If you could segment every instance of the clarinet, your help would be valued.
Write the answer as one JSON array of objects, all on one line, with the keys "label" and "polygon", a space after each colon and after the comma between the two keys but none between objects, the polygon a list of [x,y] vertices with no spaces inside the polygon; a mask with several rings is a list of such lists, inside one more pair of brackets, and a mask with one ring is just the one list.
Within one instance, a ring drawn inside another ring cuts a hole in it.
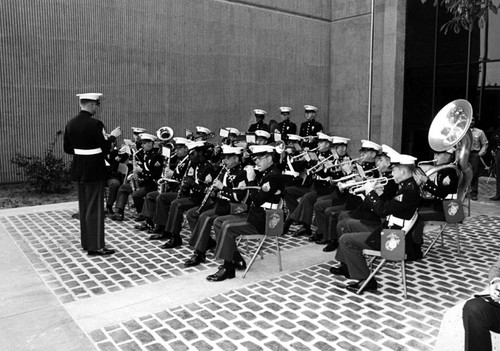
[{"label": "clarinet", "polygon": [[205,205],[209,198],[211,193],[214,189],[215,188],[214,184],[215,180],[221,180],[219,179],[226,169],[227,169],[225,165],[222,165],[222,169],[214,180],[209,188],[207,188],[206,194],[197,210],[198,215],[199,214],[203,211],[201,211]]},{"label": "clarinet", "polygon": [[[181,185],[180,183],[178,191],[177,193],[177,197],[175,198],[179,199],[181,196],[181,195],[184,190],[184,181],[181,181]],[[191,164],[191,163],[190,159],[187,164],[185,172],[188,172],[189,168]],[[185,175],[184,173],[184,175],[183,178]]]}]

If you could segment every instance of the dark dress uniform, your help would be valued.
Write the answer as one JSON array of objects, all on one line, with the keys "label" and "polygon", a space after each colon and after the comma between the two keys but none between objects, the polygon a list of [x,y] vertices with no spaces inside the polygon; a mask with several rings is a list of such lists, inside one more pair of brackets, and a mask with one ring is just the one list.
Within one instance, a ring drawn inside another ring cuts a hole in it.
[{"label": "dark dress uniform", "polygon": [[269,125],[263,122],[256,122],[258,123],[251,124],[248,130],[249,133],[254,132],[257,130],[263,130],[269,132]]},{"label": "dark dress uniform", "polygon": [[[319,131],[320,133],[323,129],[322,124],[314,119],[309,119],[311,120],[306,121],[301,124],[299,135],[302,137],[311,136],[316,136]],[[307,147],[311,149],[315,148],[317,146],[317,142],[318,141],[314,140],[311,142],[305,141],[305,139],[302,143],[303,148]]]},{"label": "dark dress uniform", "polygon": [[251,199],[247,218],[238,218],[224,221],[220,227],[214,226],[216,236],[217,244],[214,257],[223,259],[226,261],[237,261],[240,256],[236,246],[236,238],[241,235],[256,234],[264,234],[265,230],[265,208],[277,207],[277,205],[280,201],[284,188],[284,183],[280,172],[276,165],[272,165],[263,172],[257,172],[255,180],[249,184],[261,186],[267,183],[270,185],[270,189],[267,193],[261,190],[255,192],[250,195]]},{"label": "dark dress uniform", "polygon": [[186,215],[192,234],[189,243],[196,251],[205,254],[210,241],[215,244],[214,240],[210,240],[210,233],[213,222],[217,217],[221,216],[230,215],[231,203],[241,203],[244,199],[247,191],[235,191],[234,188],[247,186],[247,175],[240,165],[236,165],[228,170],[224,170],[223,174],[219,178],[223,184],[223,188],[218,191],[216,200],[211,209],[198,213],[199,208],[193,208],[187,211]]},{"label": "dark dress uniform", "polygon": [[110,214],[112,214],[112,209],[118,195],[118,191],[120,187],[124,182],[125,174],[119,172],[119,168],[120,164],[124,164],[125,166],[128,161],[129,157],[129,153],[122,153],[120,154],[118,149],[114,149],[106,155],[106,159],[108,172],[108,177],[106,181],[106,185],[108,188],[108,194],[106,203],[106,207]]},{"label": "dark dress uniform", "polygon": [[436,173],[436,182],[429,179],[426,182],[422,187],[422,191],[427,192],[434,197],[431,199],[422,199],[420,203],[419,216],[415,229],[412,234],[413,236],[413,241],[420,246],[423,242],[423,231],[426,221],[444,221],[446,220],[443,207],[443,200],[449,196],[457,194],[459,181],[457,173],[454,169],[449,168],[445,168]]},{"label": "dark dress uniform", "polygon": [[288,141],[288,134],[296,134],[297,130],[297,125],[289,120],[288,119],[283,121],[278,124],[278,129],[281,134],[281,138],[286,144]]},{"label": "dark dress uniform", "polygon": [[[365,232],[347,233],[341,236],[336,256],[337,261],[341,262],[347,265],[349,274],[352,279],[363,280],[369,277],[370,272],[363,254],[363,249],[371,249],[380,250],[381,238],[380,234],[383,228],[401,229],[404,225],[406,221],[412,218],[419,205],[420,193],[419,188],[412,176],[400,183],[398,191],[392,199],[385,201],[373,190],[365,197],[364,201],[368,207],[372,209],[374,213],[382,218],[388,216],[389,219],[384,221],[384,223],[372,232]],[[411,254],[410,246],[412,246],[411,240],[406,240],[407,246],[407,255]]]},{"label": "dark dress uniform", "polygon": [[105,162],[105,158],[111,147],[111,142],[115,140],[114,135],[106,139],[104,124],[99,120],[92,118],[92,114],[83,110],[66,124],[64,136],[64,151],[74,156],[71,166],[71,179],[78,183],[78,193],[80,220],[81,240],[82,248],[87,251],[95,251],[105,248],[105,242],[104,221],[105,217],[104,200],[105,183],[108,173]]},{"label": "dark dress uniform", "polygon": [[[165,232],[172,236],[166,243],[162,248],[170,248],[181,245],[182,241],[180,237],[182,226],[184,212],[192,208],[200,205],[205,195],[205,191],[213,180],[214,169],[210,162],[203,156],[200,161],[196,163],[192,162],[188,168],[182,184],[181,185],[178,194],[179,197],[171,202],[167,221],[165,227]],[[186,183],[187,178],[192,182],[190,184]]]}]

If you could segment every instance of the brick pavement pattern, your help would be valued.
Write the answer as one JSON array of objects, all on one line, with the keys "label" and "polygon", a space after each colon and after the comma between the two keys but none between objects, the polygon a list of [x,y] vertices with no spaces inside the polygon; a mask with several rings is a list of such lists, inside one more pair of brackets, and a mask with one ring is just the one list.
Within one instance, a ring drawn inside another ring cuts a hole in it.
[{"label": "brick pavement pattern", "polygon": [[[99,350],[321,350],[432,350],[443,314],[456,303],[469,297],[484,287],[488,269],[500,253],[498,238],[500,230],[500,216],[494,211],[470,217],[460,226],[462,254],[457,256],[454,239],[445,236],[444,247],[438,243],[424,260],[407,263],[408,299],[403,299],[398,266],[387,265],[377,276],[380,287],[378,292],[355,295],[344,289],[346,279],[333,276],[327,271],[333,263],[333,254],[326,256],[330,261],[190,303],[167,309],[163,309],[88,332],[88,336]],[[160,242],[149,242],[146,235],[133,229],[135,221],[106,222],[107,244],[119,252],[108,258],[90,257],[80,250],[78,221],[70,219],[72,213],[70,209],[0,217],[0,222],[26,256],[40,276],[63,304],[136,287],[202,270],[212,273],[218,265],[211,256],[206,264],[186,269],[182,263],[191,256],[192,250],[186,245],[189,232],[186,225],[182,233],[185,245],[176,250],[166,251],[159,248]],[[289,249],[311,244],[306,239],[285,236],[280,239],[284,256]],[[446,230],[447,236],[453,236],[452,230]]]}]

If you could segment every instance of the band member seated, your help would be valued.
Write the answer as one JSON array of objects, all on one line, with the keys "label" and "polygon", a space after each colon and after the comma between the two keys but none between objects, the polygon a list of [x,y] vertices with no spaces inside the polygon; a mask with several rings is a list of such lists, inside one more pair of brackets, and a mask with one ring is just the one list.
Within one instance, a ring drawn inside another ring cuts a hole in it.
[{"label": "band member seated", "polygon": [[[435,181],[431,180],[421,168],[417,168],[414,177],[417,183],[422,189],[423,193],[429,193],[431,198],[421,199],[419,210],[419,217],[413,233],[413,241],[417,244],[420,258],[423,257],[420,248],[423,242],[423,231],[426,221],[446,221],[443,206],[443,200],[449,198],[456,198],[458,187],[459,178],[455,169],[446,167],[438,170],[435,177]],[[442,152],[434,152],[435,167],[440,167],[444,165],[450,164],[454,161],[455,147]]]},{"label": "band member seated", "polygon": [[291,134],[296,134],[297,130],[297,125],[294,123],[290,121],[290,117],[292,109],[291,107],[279,107],[282,120],[283,121],[278,124],[278,130],[281,135],[281,140],[283,140],[286,144],[288,141],[288,135]]},{"label": "band member seated", "polygon": [[299,134],[303,138],[302,147],[312,149],[316,147],[317,145],[316,137],[318,132],[322,132],[323,128],[321,123],[315,120],[318,109],[317,107],[310,105],[305,105],[304,108],[306,121],[301,124]]},{"label": "band member seated", "polygon": [[366,177],[377,178],[379,174],[375,164],[377,153],[381,151],[381,145],[368,140],[361,140],[361,147],[359,151],[360,155],[359,160],[354,168],[353,173],[342,178],[339,180],[345,179],[345,181],[334,181],[338,190],[342,187],[344,194],[334,201],[328,199],[316,202],[314,206],[314,211],[318,229],[316,234],[309,239],[321,245],[328,244],[324,249],[325,252],[334,251],[337,246],[337,238],[336,227],[339,214],[343,211],[350,211],[355,209],[362,204],[363,200],[361,195],[349,192],[348,184],[365,180]]},{"label": "band member seated", "polygon": [[190,246],[194,247],[194,252],[192,257],[183,264],[187,267],[195,266],[205,261],[205,254],[207,250],[215,248],[216,242],[210,236],[212,224],[216,217],[230,215],[231,203],[240,203],[246,198],[247,190],[236,190],[234,189],[247,186],[247,174],[242,168],[241,164],[242,148],[222,145],[223,161],[223,168],[208,190],[214,193],[216,197],[212,200],[209,196],[211,195],[208,191],[204,199],[206,202],[197,207],[191,209],[187,211],[186,215],[192,234],[189,243]]},{"label": "band member seated", "polygon": [[[270,133],[264,130],[259,129],[254,132],[253,131],[253,135],[247,133],[246,138],[247,136],[247,144],[252,145],[265,145],[269,143],[271,137]],[[249,148],[245,148],[243,152],[242,159],[242,164],[243,166],[250,165],[254,165],[253,160],[252,162],[250,151],[249,153]]]},{"label": "band member seated", "polygon": [[268,124],[264,123],[264,119],[267,114],[268,113],[264,110],[260,109],[255,109],[253,110],[256,121],[256,123],[250,125],[248,132],[254,132],[257,130],[262,130],[269,131],[269,127]]},{"label": "band member seated", "polygon": [[246,264],[239,252],[236,246],[236,239],[239,235],[262,234],[265,232],[265,208],[277,208],[283,192],[284,185],[280,171],[273,163],[275,148],[267,145],[257,145],[251,147],[252,156],[256,165],[256,172],[247,165],[247,178],[250,185],[260,186],[259,190],[253,191],[250,195],[251,201],[247,218],[239,218],[226,220],[218,226],[216,221],[214,224],[214,228],[217,244],[215,251],[215,257],[219,259],[223,259],[224,263],[216,273],[208,276],[206,280],[213,281],[221,281],[235,277],[235,268],[242,269],[246,269]]},{"label": "band member seated", "polygon": [[[336,255],[336,260],[340,262],[340,266],[331,268],[330,272],[337,275],[342,275],[348,278],[357,280],[357,282],[351,283],[346,286],[348,290],[356,292],[370,275],[370,270],[362,251],[368,249],[380,250],[382,230],[387,228],[400,229],[404,227],[405,223],[413,217],[418,207],[420,196],[420,190],[413,176],[415,169],[414,161],[417,159],[409,155],[391,155],[391,160],[394,164],[392,174],[395,183],[399,185],[398,191],[392,199],[385,201],[380,197],[381,193],[379,189],[375,188],[376,182],[370,182],[365,185],[366,196],[364,201],[373,211],[381,217],[387,216],[385,221],[374,232],[360,232],[343,234],[340,238],[339,245]],[[379,285],[373,278],[365,287],[365,291],[376,291]],[[406,240],[407,245],[411,245],[411,240]]]},{"label": "band member seated", "polygon": [[191,142],[187,138],[175,137],[173,139],[175,150],[175,154],[167,160],[168,164],[164,164],[164,169],[162,172],[162,176],[158,181],[158,189],[146,194],[141,214],[146,219],[143,223],[135,228],[139,230],[146,230],[151,234],[159,234],[148,238],[151,240],[156,240],[167,239],[161,236],[164,230],[166,219],[159,224],[157,222],[158,217],[157,208],[158,210],[157,201],[158,197],[163,197],[163,202],[168,201],[169,205],[177,196],[178,188],[183,178],[188,166],[188,149],[187,144]]},{"label": "band member seated", "polygon": [[[313,186],[312,190],[302,196],[296,208],[289,216],[285,224],[285,230],[291,221],[295,222],[301,226],[294,234],[294,236],[304,235],[308,236],[312,235],[311,227],[314,211],[314,206],[317,201],[331,201],[339,196],[331,185],[331,181],[345,175],[345,169],[339,164],[350,160],[347,151],[347,143],[349,139],[336,136],[331,137],[323,133],[318,133],[318,145],[319,159],[318,166],[314,166],[313,177]],[[290,190],[287,188],[285,192],[285,199],[288,200],[287,194]],[[330,147],[334,148],[335,153],[331,152]]]},{"label": "band member seated", "polygon": [[195,141],[187,145],[190,151],[189,156],[189,165],[178,191],[178,198],[171,202],[167,221],[165,227],[165,236],[170,237],[161,248],[166,249],[174,248],[182,245],[182,241],[180,234],[182,227],[184,212],[192,208],[200,205],[204,197],[206,188],[210,185],[213,179],[214,169],[206,157],[207,149],[204,141]]},{"label": "band member seated", "polygon": [[114,215],[113,207],[117,198],[120,186],[124,183],[126,175],[124,172],[120,172],[119,167],[123,166],[126,170],[128,160],[131,152],[128,146],[124,145],[119,149],[113,148],[106,156],[107,167],[108,173],[108,177],[106,181],[106,185],[108,188],[108,195],[106,201],[106,211],[108,215]]},{"label": "band member seated", "polygon": [[[357,232],[371,232],[377,228],[381,223],[383,219],[371,209],[371,203],[364,201],[355,210],[347,210],[340,212],[333,207],[326,210],[326,218],[328,222],[325,237],[327,241],[327,246],[323,248],[323,252],[331,252],[338,248],[338,240],[340,236],[346,233]],[[380,181],[381,178],[374,177],[373,179],[381,190],[380,196],[381,201],[387,201],[394,197],[399,187],[392,178],[391,161],[390,154],[383,144],[381,153],[376,158],[376,163],[378,171],[384,181]],[[364,200],[365,195],[363,191],[362,197]],[[361,185],[358,189],[363,190]],[[369,179],[364,182],[372,181]]]},{"label": "band member seated", "polygon": [[133,172],[131,176],[137,184],[138,188],[134,190],[131,184],[125,184],[120,186],[116,203],[117,212],[110,219],[121,221],[124,219],[124,210],[127,203],[129,194],[132,194],[132,196],[136,210],[139,215],[138,220],[143,220],[140,216],[144,200],[146,194],[157,189],[157,180],[160,178],[163,167],[163,157],[160,151],[154,147],[154,143],[156,136],[146,133],[140,134],[141,148],[134,156],[133,163]]}]

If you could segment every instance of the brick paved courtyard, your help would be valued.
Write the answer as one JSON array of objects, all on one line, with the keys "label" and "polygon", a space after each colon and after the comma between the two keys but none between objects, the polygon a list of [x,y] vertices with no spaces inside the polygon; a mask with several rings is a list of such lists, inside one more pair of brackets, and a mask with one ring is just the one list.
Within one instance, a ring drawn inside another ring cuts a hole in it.
[{"label": "brick paved courtyard", "polygon": [[[437,244],[424,260],[407,263],[408,299],[403,299],[398,267],[386,266],[377,277],[380,284],[379,292],[356,295],[345,290],[345,279],[331,275],[328,270],[335,263],[333,253],[323,253],[320,246],[309,243],[307,238],[281,237],[284,272],[278,273],[274,250],[267,251],[244,280],[240,271],[235,279],[217,283],[206,282],[204,277],[217,269],[218,264],[210,254],[206,264],[186,269],[182,263],[191,256],[191,250],[187,245],[188,229],[183,230],[184,246],[168,252],[158,247],[161,242],[147,241],[147,235],[133,229],[135,221],[106,222],[108,246],[118,249],[118,254],[107,258],[89,257],[79,249],[78,222],[70,217],[77,206],[46,211],[0,216],[0,223],[22,252],[38,275],[89,338],[97,350],[421,350],[432,350],[438,334],[441,320],[447,309],[483,288],[489,267],[499,255],[500,216],[499,205],[486,201],[473,203],[473,214],[460,226],[462,254],[457,256],[454,238],[446,236],[444,246]],[[100,316],[93,318],[100,309],[107,310]]]}]

